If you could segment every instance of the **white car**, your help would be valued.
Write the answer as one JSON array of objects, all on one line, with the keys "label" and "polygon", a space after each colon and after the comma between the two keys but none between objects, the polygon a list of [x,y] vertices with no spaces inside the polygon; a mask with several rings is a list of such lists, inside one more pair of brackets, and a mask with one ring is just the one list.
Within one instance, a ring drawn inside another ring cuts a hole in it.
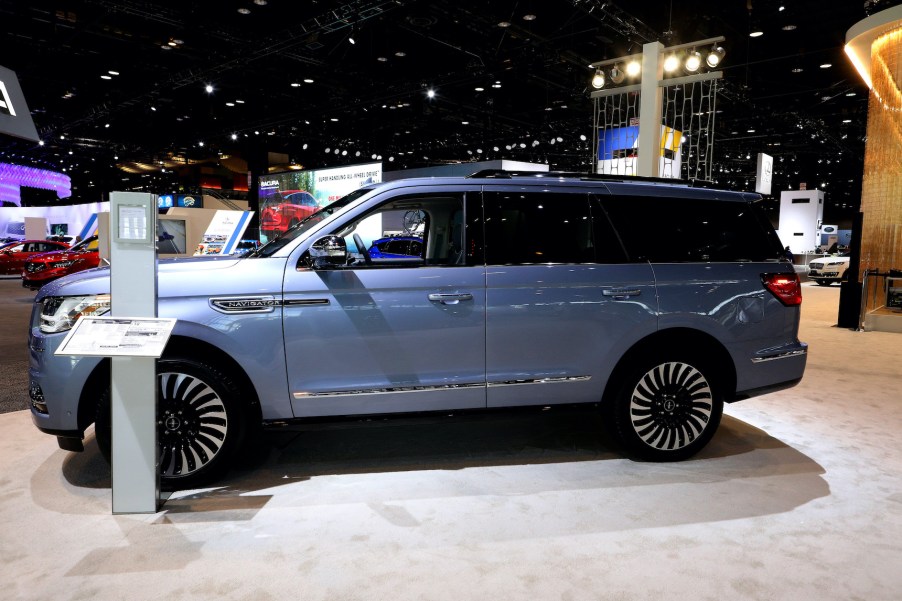
[{"label": "white car", "polygon": [[826,256],[810,262],[809,267],[808,278],[823,286],[828,286],[833,282],[839,282],[847,280],[847,272],[850,262],[850,257],[848,252],[840,255]]}]

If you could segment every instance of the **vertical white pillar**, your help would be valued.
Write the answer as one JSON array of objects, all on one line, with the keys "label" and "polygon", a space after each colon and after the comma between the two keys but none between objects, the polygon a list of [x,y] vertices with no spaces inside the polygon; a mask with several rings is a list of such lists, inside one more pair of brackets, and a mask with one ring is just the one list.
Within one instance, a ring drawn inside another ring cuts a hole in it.
[{"label": "vertical white pillar", "polygon": [[637,172],[637,176],[648,177],[659,177],[660,154],[661,150],[663,95],[659,82],[663,77],[663,62],[660,57],[664,48],[660,42],[651,42],[643,45],[640,100]]},{"label": "vertical white pillar", "polygon": [[[156,359],[143,357],[111,357],[112,463],[112,513],[156,513],[159,505],[159,476],[157,468],[156,413]],[[111,315],[115,317],[157,317],[156,196],[145,193],[114,192],[110,197],[110,262]]]}]

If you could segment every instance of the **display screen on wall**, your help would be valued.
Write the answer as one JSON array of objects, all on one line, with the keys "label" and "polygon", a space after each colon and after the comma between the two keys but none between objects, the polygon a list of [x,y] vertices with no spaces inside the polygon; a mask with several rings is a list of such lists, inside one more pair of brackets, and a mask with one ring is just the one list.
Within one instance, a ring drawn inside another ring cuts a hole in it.
[{"label": "display screen on wall", "polygon": [[186,221],[177,219],[157,219],[157,234],[158,240],[157,247],[160,254],[186,254]]},{"label": "display screen on wall", "polygon": [[284,232],[293,225],[320,208],[369,183],[377,183],[382,181],[382,163],[369,163],[328,169],[295,171],[266,175],[259,178],[260,238],[262,243]]},{"label": "display screen on wall", "polygon": [[203,200],[201,195],[187,195],[181,194],[177,195],[171,194],[167,194],[158,196],[158,209],[167,209],[173,207],[203,208]]}]

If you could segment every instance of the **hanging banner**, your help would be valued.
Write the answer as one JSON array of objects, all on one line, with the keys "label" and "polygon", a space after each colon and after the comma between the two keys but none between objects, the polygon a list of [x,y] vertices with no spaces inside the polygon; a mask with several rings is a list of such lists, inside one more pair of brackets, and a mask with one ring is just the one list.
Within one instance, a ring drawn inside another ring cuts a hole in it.
[{"label": "hanging banner", "polygon": [[764,153],[758,153],[757,160],[756,182],[755,191],[763,195],[771,195],[773,173],[773,157]]},{"label": "hanging banner", "polygon": [[39,137],[33,122],[18,80],[14,72],[0,65],[0,134],[7,134],[35,142],[39,142]]}]

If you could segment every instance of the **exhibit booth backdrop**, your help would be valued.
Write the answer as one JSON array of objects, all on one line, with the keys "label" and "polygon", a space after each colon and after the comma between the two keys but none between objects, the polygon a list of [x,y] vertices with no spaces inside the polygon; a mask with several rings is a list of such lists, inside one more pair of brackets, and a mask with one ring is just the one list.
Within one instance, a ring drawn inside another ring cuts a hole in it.
[{"label": "exhibit booth backdrop", "polygon": [[46,227],[41,238],[56,235],[81,236],[85,238],[96,233],[96,224],[97,214],[109,210],[109,202],[92,203],[73,205],[62,205],[47,207],[0,207],[0,239],[25,239],[26,235],[25,226],[26,218],[43,218],[46,222]]}]

